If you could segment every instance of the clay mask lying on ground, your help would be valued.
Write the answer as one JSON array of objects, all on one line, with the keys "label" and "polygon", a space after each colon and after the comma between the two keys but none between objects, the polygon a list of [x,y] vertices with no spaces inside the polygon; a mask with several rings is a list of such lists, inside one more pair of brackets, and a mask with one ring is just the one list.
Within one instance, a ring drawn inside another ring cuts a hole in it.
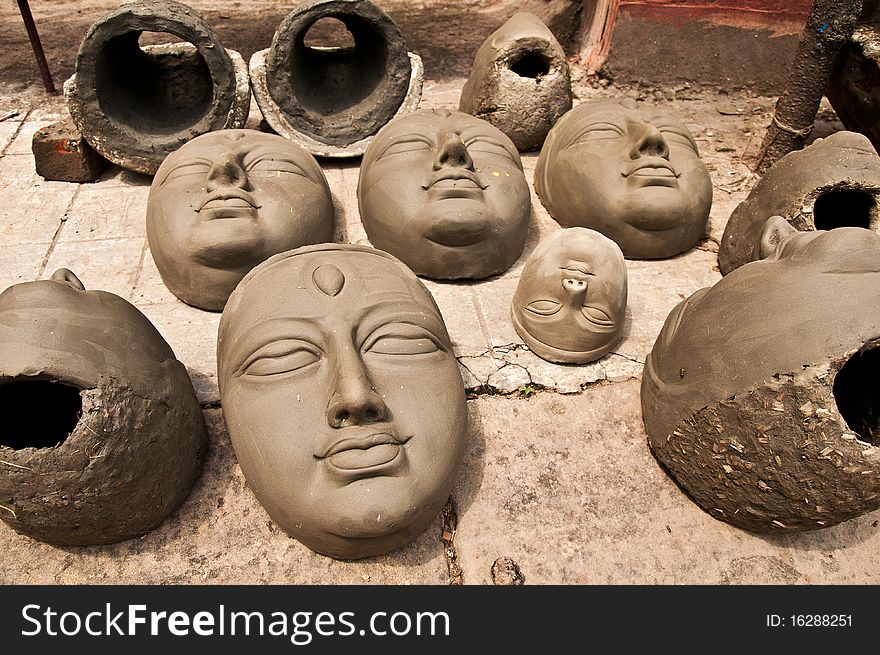
[{"label": "clay mask lying on ground", "polygon": [[511,305],[511,318],[518,334],[537,355],[550,361],[566,363],[586,363],[600,358],[612,349],[620,339],[624,324],[627,296],[627,273],[624,258],[619,248],[614,242],[595,231],[584,228],[569,228],[556,231],[540,243],[527,260]]},{"label": "clay mask lying on ground", "polygon": [[280,137],[251,130],[225,130],[204,135],[190,142],[167,158],[158,171],[151,188],[147,210],[147,231],[151,252],[165,284],[178,298],[191,305],[210,310],[221,310],[233,289],[249,270],[272,255],[303,245],[331,241],[333,229],[333,206],[327,182],[315,159],[302,148]]},{"label": "clay mask lying on ground", "polygon": [[617,243],[628,259],[654,259],[671,257],[689,249],[703,238],[712,202],[712,184],[707,168],[700,159],[696,143],[686,126],[677,118],[633,101],[601,100],[581,104],[565,114],[548,134],[536,167],[535,188],[542,202],[552,217],[564,227],[580,226],[597,230]]},{"label": "clay mask lying on ground", "polygon": [[719,268],[724,275],[746,263],[760,258],[760,245],[763,226],[769,216],[780,215],[797,229],[807,231],[847,226],[868,228],[880,233],[880,208],[877,201],[880,196],[880,158],[866,136],[852,132],[838,132],[824,139],[819,139],[802,150],[791,152],[774,164],[754,187],[746,200],[736,207],[726,225],[718,254]]},{"label": "clay mask lying on ground", "polygon": [[430,294],[412,272],[388,254],[362,246],[322,244],[277,255],[253,270],[232,294],[221,319],[218,344],[218,376],[224,415],[242,471],[260,503],[281,528],[315,551],[338,558],[355,559],[383,553],[403,545],[422,532],[441,509],[451,491],[464,451],[467,421],[463,384],[443,320]]},{"label": "clay mask lying on ground", "polygon": [[0,409],[5,417],[0,428],[0,517],[18,531],[40,540],[59,545],[86,545],[110,543],[138,536],[155,527],[186,498],[201,469],[207,447],[207,434],[202,414],[186,370],[147,318],[121,297],[102,291],[85,291],[79,279],[62,268],[48,280],[17,284],[0,293]]},{"label": "clay mask lying on ground", "polygon": [[379,132],[364,155],[358,186],[358,200],[362,222],[372,245],[398,257],[419,275],[439,279],[484,278],[507,270],[521,254],[526,237],[531,199],[519,155],[511,140],[487,122],[463,113],[446,110],[426,110],[396,118]]},{"label": "clay mask lying on ground", "polygon": [[711,288],[700,290],[672,310],[647,360],[642,385],[643,416],[653,452],[691,496],[714,517],[757,532],[808,530],[828,526],[880,507],[880,377],[880,235],[861,228],[846,227],[828,231],[798,232],[779,216],[765,224],[761,261],[751,262],[732,272]]}]

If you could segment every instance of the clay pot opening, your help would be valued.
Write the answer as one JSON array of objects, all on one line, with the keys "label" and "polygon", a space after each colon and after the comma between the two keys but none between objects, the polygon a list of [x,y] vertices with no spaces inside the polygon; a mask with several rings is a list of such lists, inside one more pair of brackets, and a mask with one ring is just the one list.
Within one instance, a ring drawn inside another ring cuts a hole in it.
[{"label": "clay pot opening", "polygon": [[130,31],[107,40],[96,59],[95,72],[97,96],[101,110],[111,121],[140,133],[155,135],[173,134],[196,125],[212,110],[214,83],[209,66],[196,47],[185,48],[178,54],[160,54],[142,49],[141,44],[180,42],[180,37],[160,32]]},{"label": "clay pot opening", "polygon": [[303,39],[304,45],[308,48],[324,48],[353,49],[356,45],[354,38],[346,26],[341,20],[331,17],[326,17],[318,20],[308,29]]},{"label": "clay pot opening", "polygon": [[878,213],[877,200],[874,192],[858,189],[836,187],[823,192],[816,198],[813,210],[813,219],[816,230],[829,230],[841,227],[854,227],[869,228],[876,222]]},{"label": "clay pot opening", "polygon": [[534,52],[530,52],[524,54],[510,64],[510,70],[521,77],[532,78],[539,78],[548,74],[550,70],[550,61],[542,55]]},{"label": "clay pot opening", "polygon": [[858,352],[845,362],[835,376],[832,391],[839,411],[849,427],[859,435],[861,440],[876,446],[880,446],[880,341]]},{"label": "clay pot opening", "polygon": [[294,48],[293,66],[290,72],[290,83],[300,104],[308,110],[324,116],[335,115],[362,102],[385,82],[389,49],[384,35],[366,19],[353,15],[340,16],[338,20],[353,39],[353,47],[311,47],[305,43],[306,35],[329,18],[316,21],[298,35]]},{"label": "clay pot opening", "polygon": [[17,377],[0,381],[0,413],[4,417],[0,424],[0,445],[17,450],[25,448],[53,448],[64,442],[77,425],[82,414],[82,400],[79,388],[61,382],[41,378]]}]

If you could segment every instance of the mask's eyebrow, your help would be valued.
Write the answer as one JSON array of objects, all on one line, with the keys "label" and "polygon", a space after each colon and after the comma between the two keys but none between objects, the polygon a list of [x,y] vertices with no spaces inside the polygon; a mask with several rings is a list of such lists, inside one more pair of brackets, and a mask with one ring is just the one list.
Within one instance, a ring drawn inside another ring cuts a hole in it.
[{"label": "mask's eyebrow", "polygon": [[656,127],[659,131],[664,132],[664,131],[676,134],[685,138],[689,141],[694,150],[697,150],[697,145],[691,134],[689,129],[684,125],[663,115],[649,118],[646,122],[648,122]]},{"label": "mask's eyebrow", "polygon": [[462,142],[468,147],[475,143],[483,142],[499,148],[503,149],[514,162],[521,161],[518,152],[514,149],[512,150],[508,144],[493,135],[480,131],[470,131],[466,129],[462,132],[461,137]]},{"label": "mask's eyebrow", "polygon": [[570,144],[578,143],[586,134],[592,131],[601,130],[606,130],[618,132],[623,137],[626,133],[625,126],[618,122],[605,118],[597,118],[589,121],[577,130],[569,141]]},{"label": "mask's eyebrow", "polygon": [[255,149],[245,154],[242,160],[243,166],[247,169],[263,161],[284,163],[294,167],[303,175],[313,179],[314,173],[311,166],[304,165],[296,155],[292,153],[286,153],[280,152],[270,147],[266,147],[261,149]]},{"label": "mask's eyebrow", "polygon": [[423,134],[416,132],[410,132],[402,134],[389,136],[380,143],[378,153],[375,158],[377,160],[382,158],[386,155],[388,150],[394,146],[409,143],[422,143],[433,149],[437,147],[435,140]]}]

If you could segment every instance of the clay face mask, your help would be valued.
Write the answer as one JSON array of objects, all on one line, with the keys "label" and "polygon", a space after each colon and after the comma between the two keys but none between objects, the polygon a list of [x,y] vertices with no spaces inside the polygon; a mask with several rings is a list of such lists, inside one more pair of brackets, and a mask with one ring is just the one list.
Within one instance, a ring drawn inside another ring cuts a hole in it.
[{"label": "clay face mask", "polygon": [[242,471],[261,504],[280,527],[313,550],[338,558],[354,559],[382,553],[399,547],[423,531],[445,504],[463,455],[466,430],[466,407],[462,381],[445,326],[430,294],[409,270],[385,253],[361,246],[324,244],[277,255],[254,270],[232,294],[221,319],[218,346],[219,383],[224,414]]},{"label": "clay face mask", "polygon": [[166,286],[184,302],[204,309],[221,310],[233,288],[250,269],[273,254],[303,245],[332,240],[333,207],[326,180],[314,158],[300,147],[280,137],[249,130],[228,130],[207,134],[193,140],[166,158],[153,180],[147,210],[147,229],[151,252]]},{"label": "clay face mask", "polygon": [[761,241],[763,260],[750,262],[734,270],[714,286],[697,292],[672,310],[646,362],[642,385],[642,410],[650,444],[657,458],[702,507],[715,517],[746,529],[763,532],[821,529],[880,506],[880,474],[877,467],[880,439],[880,383],[877,376],[880,348],[880,236],[862,228],[844,227],[828,231],[799,232],[778,215],[766,222]]},{"label": "clay face mask", "polygon": [[521,254],[527,232],[530,203],[529,191],[516,148],[506,136],[487,122],[459,112],[432,109],[396,118],[379,132],[365,154],[359,179],[358,198],[362,222],[373,245],[398,257],[418,274],[440,279],[483,278],[508,269]]},{"label": "clay face mask", "polygon": [[703,237],[712,201],[712,187],[709,173],[699,157],[697,147],[687,127],[679,119],[629,101],[601,100],[581,104],[563,116],[549,134],[540,155],[535,176],[536,191],[552,217],[564,227],[580,226],[596,230],[618,243],[627,259],[649,259],[670,257],[691,248]]},{"label": "clay face mask", "polygon": [[511,306],[511,316],[515,329],[531,350],[544,359],[566,363],[585,363],[599,358],[608,352],[619,341],[624,324],[627,295],[627,276],[624,258],[616,244],[597,232],[583,228],[570,228],[557,231],[540,243],[526,263]]},{"label": "clay face mask", "polygon": [[187,497],[207,451],[207,430],[187,371],[146,317],[121,297],[102,291],[87,291],[71,272],[61,268],[48,280],[17,284],[0,293],[0,410],[5,415],[0,430],[0,492],[1,518],[17,530],[36,539],[59,545],[87,545],[109,543],[138,536],[155,527]]}]

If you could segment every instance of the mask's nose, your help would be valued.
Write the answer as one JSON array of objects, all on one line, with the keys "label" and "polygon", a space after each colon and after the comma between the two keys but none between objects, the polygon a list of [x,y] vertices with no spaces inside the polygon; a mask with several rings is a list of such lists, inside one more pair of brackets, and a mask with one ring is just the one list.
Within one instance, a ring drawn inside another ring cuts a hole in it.
[{"label": "mask's nose", "polygon": [[467,148],[461,139],[460,135],[453,133],[449,133],[443,138],[438,147],[433,165],[433,170],[437,171],[443,168],[464,168],[473,171],[475,170],[474,162]]},{"label": "mask's nose", "polygon": [[583,300],[585,297],[588,286],[588,282],[585,280],[577,278],[566,277],[562,281],[562,285],[566,292],[569,302],[573,306],[579,306],[583,304]]},{"label": "mask's nose", "polygon": [[331,428],[340,428],[383,421],[387,419],[388,409],[383,400],[373,386],[363,361],[353,347],[346,347],[338,358],[332,390],[327,409],[327,421]]},{"label": "mask's nose", "polygon": [[637,159],[642,156],[658,156],[669,160],[669,147],[667,142],[661,132],[654,126],[645,122],[638,122],[631,125],[630,129],[634,131],[635,134],[630,154],[631,159]]},{"label": "mask's nose", "polygon": [[247,189],[249,184],[249,180],[246,172],[239,162],[237,157],[231,152],[227,152],[216,160],[209,170],[207,178],[207,191],[210,192],[218,188],[231,186],[243,189]]}]

